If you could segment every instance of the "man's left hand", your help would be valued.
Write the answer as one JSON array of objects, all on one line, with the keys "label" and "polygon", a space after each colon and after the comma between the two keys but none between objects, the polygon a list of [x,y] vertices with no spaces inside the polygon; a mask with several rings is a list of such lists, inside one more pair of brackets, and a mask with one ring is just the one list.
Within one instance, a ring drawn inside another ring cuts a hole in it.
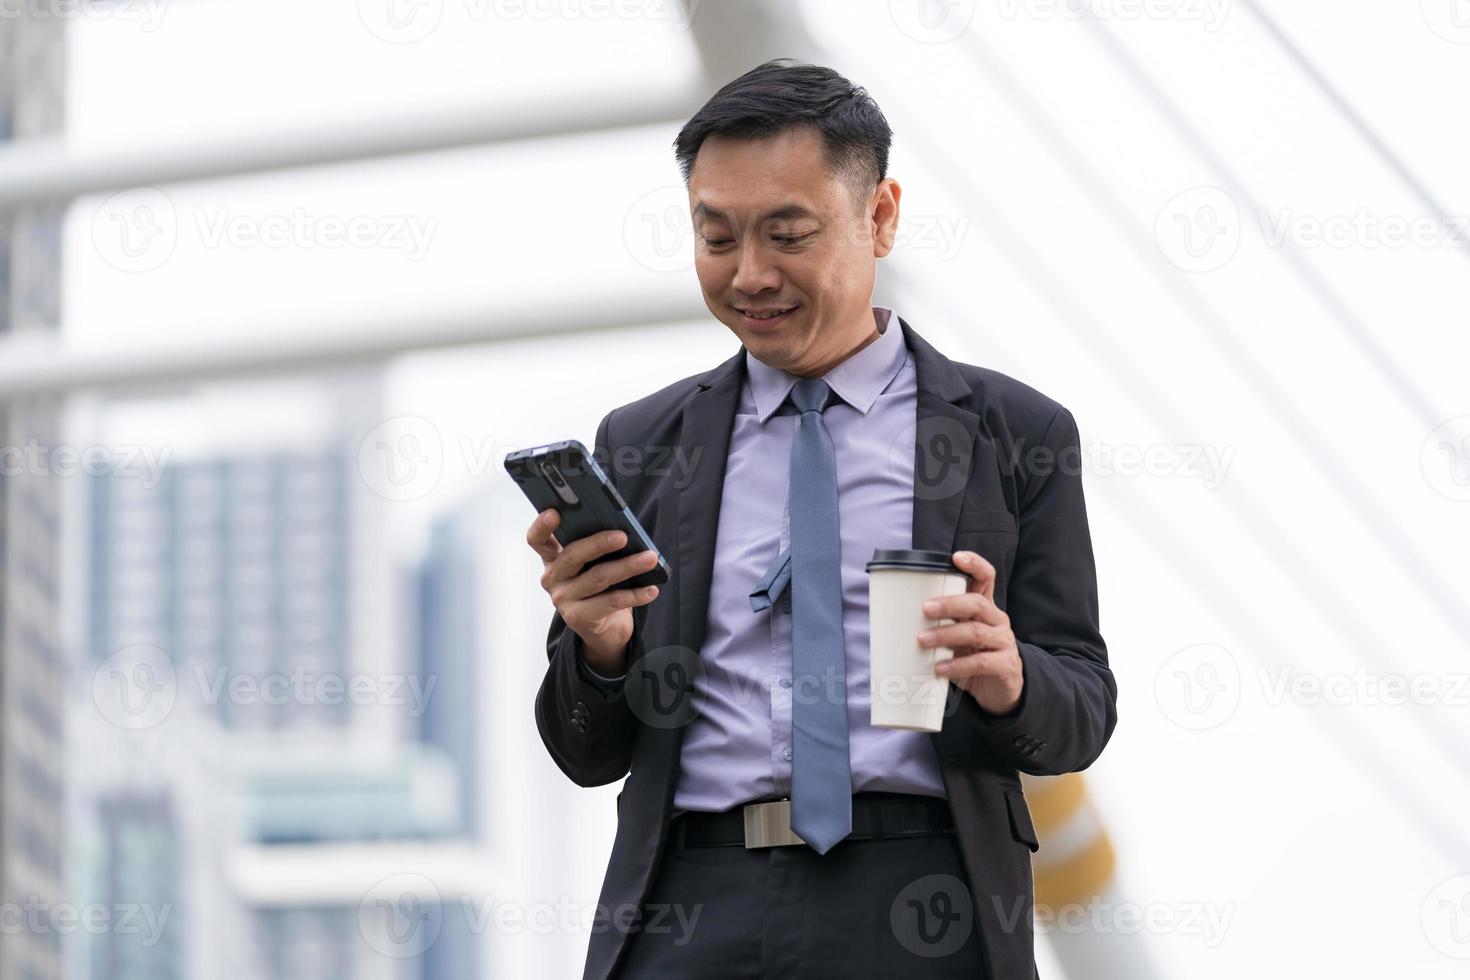
[{"label": "man's left hand", "polygon": [[923,631],[918,634],[920,644],[927,648],[943,647],[954,650],[954,659],[935,664],[936,675],[948,677],[971,695],[989,714],[1004,715],[1014,710],[1020,701],[1024,678],[1018,646],[1007,614],[994,603],[995,568],[981,556],[971,551],[958,551],[951,556],[955,565],[971,577],[968,591],[962,594],[934,597],[924,603],[925,615],[938,619],[951,619],[956,622]]}]

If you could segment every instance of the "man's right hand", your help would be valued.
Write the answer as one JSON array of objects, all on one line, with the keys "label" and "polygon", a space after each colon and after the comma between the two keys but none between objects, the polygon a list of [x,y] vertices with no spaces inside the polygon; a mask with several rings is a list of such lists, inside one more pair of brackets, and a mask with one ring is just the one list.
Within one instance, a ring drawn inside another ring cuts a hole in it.
[{"label": "man's right hand", "polygon": [[649,603],[658,595],[658,586],[615,589],[609,587],[657,566],[657,553],[650,549],[583,569],[591,560],[624,547],[626,536],[622,531],[603,532],[575,540],[564,547],[552,534],[561,520],[556,509],[548,509],[540,513],[527,531],[527,543],[541,558],[545,567],[540,581],[564,621],[582,640],[588,665],[597,672],[615,677],[625,671],[625,652],[633,633],[632,608]]}]

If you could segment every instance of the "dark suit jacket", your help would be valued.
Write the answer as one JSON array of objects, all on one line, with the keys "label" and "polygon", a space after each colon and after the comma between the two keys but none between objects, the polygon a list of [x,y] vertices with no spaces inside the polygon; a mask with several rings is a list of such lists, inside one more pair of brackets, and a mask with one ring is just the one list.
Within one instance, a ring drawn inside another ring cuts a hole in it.
[{"label": "dark suit jacket", "polygon": [[[1017,772],[1055,774],[1085,769],[1101,754],[1116,724],[1116,686],[1100,631],[1095,569],[1081,482],[1078,429],[1069,411],[1043,394],[1001,373],[947,359],[900,319],[906,343],[915,358],[918,390],[912,547],[917,549],[977,551],[998,568],[995,600],[1010,616],[1026,678],[1020,705],[1006,716],[991,715],[953,684],[942,731],[933,735],[966,869],[974,888],[974,911],[993,980],[1028,980],[1034,976],[1031,855],[1039,846]],[[745,364],[743,348],[722,364],[611,412],[599,425],[595,453],[611,466],[614,483],[672,565],[673,577],[653,602],[635,610],[628,678],[631,686],[641,657],[656,650],[700,651],[707,624],[707,605],[726,458]],[[601,980],[611,976],[637,926],[628,919],[651,885],[666,843],[684,726],[647,724],[631,688],[608,697],[576,670],[581,638],[554,614],[546,643],[550,664],[534,707],[539,732],[553,760],[576,784],[593,787],[629,777],[617,799],[618,827],[592,931],[583,978]],[[697,463],[685,487],[667,462],[674,446]]]}]

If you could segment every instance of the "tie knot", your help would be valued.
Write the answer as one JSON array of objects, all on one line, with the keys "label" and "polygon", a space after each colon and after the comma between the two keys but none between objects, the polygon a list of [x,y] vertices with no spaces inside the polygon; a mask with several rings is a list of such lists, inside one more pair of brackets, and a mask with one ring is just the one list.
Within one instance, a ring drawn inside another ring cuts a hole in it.
[{"label": "tie knot", "polygon": [[822,413],[830,402],[830,397],[833,393],[829,385],[823,379],[803,378],[796,382],[791,393],[792,402],[801,414],[814,410]]}]

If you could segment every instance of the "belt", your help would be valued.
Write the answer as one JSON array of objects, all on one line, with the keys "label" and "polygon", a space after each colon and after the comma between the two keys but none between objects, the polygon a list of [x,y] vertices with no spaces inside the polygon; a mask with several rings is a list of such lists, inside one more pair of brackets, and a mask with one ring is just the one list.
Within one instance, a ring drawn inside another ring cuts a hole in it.
[{"label": "belt", "polygon": [[[744,845],[747,849],[802,844],[806,843],[790,828],[791,800],[783,799],[749,802],[721,812],[686,811],[673,819],[674,841],[688,847]],[[878,839],[956,833],[947,800],[931,796],[882,792],[860,792],[852,798],[852,831],[844,840]]]}]

